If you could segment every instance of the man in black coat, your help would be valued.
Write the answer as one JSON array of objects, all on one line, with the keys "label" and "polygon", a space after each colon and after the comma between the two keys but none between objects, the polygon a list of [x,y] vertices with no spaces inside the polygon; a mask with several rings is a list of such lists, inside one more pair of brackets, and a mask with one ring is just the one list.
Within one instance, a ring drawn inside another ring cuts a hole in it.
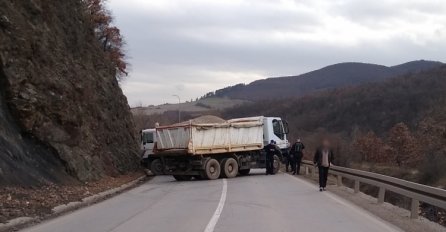
[{"label": "man in black coat", "polygon": [[329,168],[331,166],[334,159],[334,155],[333,151],[330,146],[330,142],[326,139],[322,141],[322,146],[316,150],[314,157],[314,164],[318,166],[319,172],[319,179],[320,191],[325,191],[327,180]]},{"label": "man in black coat", "polygon": [[292,146],[290,154],[291,159],[291,163],[293,174],[294,175],[299,175],[300,171],[300,166],[302,159],[303,155],[303,151],[305,148],[304,144],[301,141],[301,139],[297,139],[296,143]]},{"label": "man in black coat", "polygon": [[283,163],[284,163],[286,168],[286,172],[289,172],[289,168],[290,166],[292,170],[291,154],[290,152],[286,153],[285,153],[283,157],[284,161],[283,159]]},{"label": "man in black coat", "polygon": [[269,144],[264,147],[264,148],[266,152],[266,175],[270,174],[272,175],[276,174],[274,172],[274,165],[273,167],[274,161],[274,155],[279,154],[280,154],[280,151],[275,144],[275,140],[271,140]]}]

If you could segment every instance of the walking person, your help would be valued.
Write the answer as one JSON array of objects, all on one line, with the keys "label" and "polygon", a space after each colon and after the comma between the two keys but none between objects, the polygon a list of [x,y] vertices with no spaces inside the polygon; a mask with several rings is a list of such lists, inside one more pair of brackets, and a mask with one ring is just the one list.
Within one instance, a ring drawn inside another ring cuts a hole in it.
[{"label": "walking person", "polygon": [[300,171],[300,167],[303,155],[303,151],[305,148],[304,144],[302,143],[300,138],[298,139],[297,139],[295,144],[293,145],[291,149],[292,159],[292,167],[293,175],[299,175]]},{"label": "walking person", "polygon": [[314,164],[318,167],[319,171],[319,181],[320,191],[325,191],[327,180],[329,168],[331,166],[334,159],[334,154],[332,149],[331,148],[330,143],[327,139],[323,139],[321,147],[320,146],[316,151],[314,157]]},{"label": "walking person", "polygon": [[274,140],[271,140],[269,144],[264,147],[264,148],[266,152],[266,175],[270,174],[272,175],[276,174],[274,172],[274,155],[279,154],[280,150],[279,151],[276,145]]}]

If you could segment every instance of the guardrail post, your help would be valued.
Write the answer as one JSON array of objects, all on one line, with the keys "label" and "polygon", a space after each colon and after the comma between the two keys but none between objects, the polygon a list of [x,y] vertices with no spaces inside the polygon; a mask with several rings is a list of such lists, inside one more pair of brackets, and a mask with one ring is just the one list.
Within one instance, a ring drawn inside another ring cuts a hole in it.
[{"label": "guardrail post", "polygon": [[378,204],[380,204],[384,203],[385,195],[385,189],[384,187],[380,187],[379,189],[378,198]]},{"label": "guardrail post", "polygon": [[411,211],[410,218],[413,219],[417,219],[419,215],[419,200],[412,198],[411,201]]},{"label": "guardrail post", "polygon": [[343,185],[342,182],[342,176],[341,175],[337,175],[337,186],[340,187]]},{"label": "guardrail post", "polygon": [[305,175],[308,175],[309,173],[309,167],[307,166],[305,166]]},{"label": "guardrail post", "polygon": [[360,184],[359,180],[355,180],[354,185],[354,193],[359,193],[360,189]]},{"label": "guardrail post", "polygon": [[311,172],[313,179],[316,175],[316,169],[317,168],[313,167]]}]

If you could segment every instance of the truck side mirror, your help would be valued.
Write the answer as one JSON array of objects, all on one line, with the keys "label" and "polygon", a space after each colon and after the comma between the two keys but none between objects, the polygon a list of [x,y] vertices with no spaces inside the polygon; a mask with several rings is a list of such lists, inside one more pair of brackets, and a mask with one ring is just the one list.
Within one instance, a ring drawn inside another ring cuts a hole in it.
[{"label": "truck side mirror", "polygon": [[284,120],[283,122],[284,128],[284,134],[289,134],[289,129],[288,122]]}]

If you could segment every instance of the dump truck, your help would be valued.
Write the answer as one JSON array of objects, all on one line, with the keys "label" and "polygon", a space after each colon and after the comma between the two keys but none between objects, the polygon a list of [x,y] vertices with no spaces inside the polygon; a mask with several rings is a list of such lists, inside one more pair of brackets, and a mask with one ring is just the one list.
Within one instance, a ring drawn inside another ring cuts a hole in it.
[{"label": "dump truck", "polygon": [[155,127],[150,129],[145,129],[140,131],[140,142],[141,162],[142,166],[147,166],[147,161],[149,156],[154,154],[154,145],[156,141],[156,137],[155,135],[156,131]]},{"label": "dump truck", "polygon": [[[271,140],[275,140],[277,148],[286,154],[289,150],[290,144],[286,137],[289,131],[287,122],[278,117],[260,117],[255,117],[231,119],[220,123],[198,123],[190,122],[168,126],[157,126],[154,131],[154,138],[145,142],[154,142],[153,152],[145,157],[144,164],[156,175],[172,175],[175,179],[180,181],[189,180],[193,178],[202,179],[232,178],[238,175],[248,175],[252,168],[266,168],[266,154],[263,148]],[[282,157],[282,153],[274,156],[274,174],[279,170]]]}]

